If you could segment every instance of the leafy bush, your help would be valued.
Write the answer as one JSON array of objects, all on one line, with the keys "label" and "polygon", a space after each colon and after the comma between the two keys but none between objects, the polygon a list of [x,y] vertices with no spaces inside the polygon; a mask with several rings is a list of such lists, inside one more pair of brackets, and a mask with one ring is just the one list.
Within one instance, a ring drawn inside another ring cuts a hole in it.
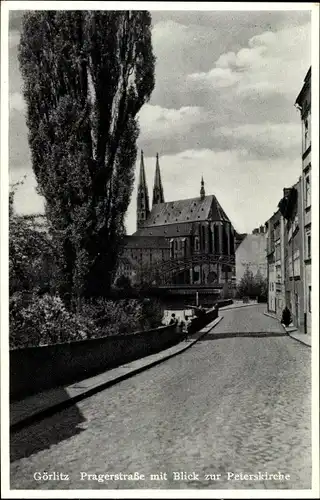
[{"label": "leafy bush", "polygon": [[116,288],[127,289],[131,288],[132,284],[131,285],[131,280],[127,277],[123,275],[122,275],[118,277],[115,283]]},{"label": "leafy bush", "polygon": [[148,299],[141,300],[135,299],[125,299],[116,301],[101,299],[89,302],[85,302],[80,305],[82,315],[90,318],[99,330],[99,336],[113,335],[129,333],[151,329],[160,326],[163,314],[161,306],[159,302],[154,300]]},{"label": "leafy bush", "polygon": [[34,295],[27,296],[21,293],[15,293],[10,298],[9,308],[10,314],[10,348],[45,345],[80,340],[94,336],[97,330],[93,321],[89,318],[79,315],[73,314],[67,311],[61,299],[57,296],[45,295],[41,297]]},{"label": "leafy bush", "polygon": [[37,216],[25,216],[17,215],[14,210],[14,198],[16,187],[22,183],[17,183],[11,189],[9,196],[9,276],[10,294],[18,292],[32,292],[47,293],[52,287],[52,280],[54,264],[53,247],[46,231],[41,231],[37,225]]}]

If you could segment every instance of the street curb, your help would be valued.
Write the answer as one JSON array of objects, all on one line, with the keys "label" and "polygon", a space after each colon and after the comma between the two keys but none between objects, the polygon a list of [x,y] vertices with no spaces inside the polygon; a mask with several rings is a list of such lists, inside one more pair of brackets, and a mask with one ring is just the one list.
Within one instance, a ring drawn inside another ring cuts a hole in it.
[{"label": "street curb", "polygon": [[279,321],[278,322],[289,337],[293,339],[310,348],[312,346],[306,343],[302,341],[304,340],[299,339],[292,335],[291,334],[283,325],[279,319],[266,312],[263,313],[263,314],[277,321]]},{"label": "street curb", "polygon": [[250,307],[256,306],[260,304],[256,303],[253,303],[255,304],[249,304],[241,305],[233,307],[225,306],[225,308],[223,307],[219,308],[219,312],[220,310],[223,311],[237,309],[241,308]]},{"label": "street curb", "polygon": [[[141,367],[119,376],[85,391],[81,394],[69,398],[48,408],[44,409],[10,425],[10,432],[16,432],[29,425],[50,416],[71,406],[78,402],[91,396],[103,390],[142,372],[147,370],[155,366],[180,354],[190,348],[204,336],[207,334],[222,320],[223,316],[219,316],[214,322],[214,323],[210,329],[203,332],[195,340],[179,350]],[[205,326],[200,332],[206,328]]]},{"label": "street curb", "polygon": [[290,332],[287,332],[288,336],[293,339],[307,347],[311,348],[312,346],[308,344],[302,340],[298,338],[297,338],[289,333]]}]

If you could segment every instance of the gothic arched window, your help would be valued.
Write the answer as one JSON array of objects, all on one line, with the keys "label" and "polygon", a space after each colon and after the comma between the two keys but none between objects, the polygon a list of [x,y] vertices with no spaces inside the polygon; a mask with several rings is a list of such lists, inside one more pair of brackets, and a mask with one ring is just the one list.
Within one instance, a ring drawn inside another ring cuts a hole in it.
[{"label": "gothic arched window", "polygon": [[170,241],[170,258],[174,258],[174,241],[172,238]]}]

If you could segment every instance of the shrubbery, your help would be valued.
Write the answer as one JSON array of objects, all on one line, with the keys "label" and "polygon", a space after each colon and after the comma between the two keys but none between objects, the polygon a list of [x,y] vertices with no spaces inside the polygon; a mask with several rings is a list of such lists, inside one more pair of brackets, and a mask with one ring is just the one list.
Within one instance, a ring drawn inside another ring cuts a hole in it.
[{"label": "shrubbery", "polygon": [[15,293],[10,298],[10,349],[17,348],[52,344],[113,335],[128,334],[157,327],[161,324],[162,314],[161,304],[155,301],[143,301],[134,299],[115,301],[99,299],[94,302],[83,303],[77,312],[68,311],[62,301],[58,296],[45,295],[40,297],[35,294],[26,295],[21,293]]},{"label": "shrubbery", "polygon": [[81,305],[81,311],[83,315],[89,317],[100,331],[100,336],[122,334],[151,329],[160,325],[162,317],[162,309],[160,304],[157,300],[125,299],[115,301],[102,299],[86,302]]},{"label": "shrubbery", "polygon": [[[151,329],[160,326],[163,312],[160,303],[155,299],[142,299],[140,291],[132,288],[114,289],[110,295],[110,299],[96,299],[92,301],[76,300],[67,308],[65,303],[55,292],[57,279],[54,262],[55,260],[54,249],[46,232],[39,232],[21,216],[15,214],[13,207],[14,189],[10,192],[9,209],[10,224],[9,245],[9,262],[10,284],[9,314],[10,326],[10,348],[45,345],[111,335],[116,335]],[[119,284],[125,285],[123,281]]]},{"label": "shrubbery", "polygon": [[57,296],[45,295],[41,297],[34,294],[27,297],[20,293],[15,293],[10,298],[10,348],[45,345],[73,341],[88,338],[98,332],[93,321],[85,316],[77,314],[73,314],[67,311],[61,299]]}]

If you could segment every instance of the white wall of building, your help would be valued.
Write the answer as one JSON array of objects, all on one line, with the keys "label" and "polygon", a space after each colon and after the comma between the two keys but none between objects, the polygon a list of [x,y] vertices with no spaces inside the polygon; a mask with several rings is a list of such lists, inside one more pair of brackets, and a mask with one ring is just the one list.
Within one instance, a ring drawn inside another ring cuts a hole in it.
[{"label": "white wall of building", "polygon": [[236,280],[238,284],[240,282],[247,268],[255,275],[256,275],[259,270],[263,277],[267,278],[266,238],[266,233],[260,233],[258,234],[248,234],[241,243],[236,250]]}]

